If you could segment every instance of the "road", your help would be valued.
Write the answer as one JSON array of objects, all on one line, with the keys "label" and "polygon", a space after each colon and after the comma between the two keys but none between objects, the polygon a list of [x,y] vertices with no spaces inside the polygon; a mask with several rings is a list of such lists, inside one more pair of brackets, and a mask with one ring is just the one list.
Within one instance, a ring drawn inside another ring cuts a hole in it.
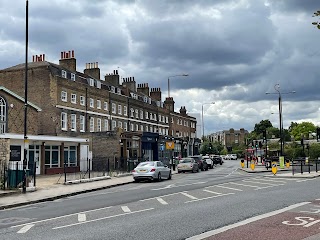
[{"label": "road", "polygon": [[[0,235],[2,239],[116,239],[185,239],[209,231],[236,224],[246,219],[265,214],[296,204],[304,202],[310,202],[320,197],[319,188],[320,179],[316,178],[310,179],[281,179],[266,173],[249,174],[238,169],[239,161],[227,161],[222,165],[205,172],[176,174],[171,181],[134,183],[109,189],[78,195],[49,202],[39,203],[17,208],[0,211]],[[254,238],[267,239],[268,232],[264,231]],[[237,236],[234,231],[232,236]],[[291,225],[283,225],[284,228]]]}]

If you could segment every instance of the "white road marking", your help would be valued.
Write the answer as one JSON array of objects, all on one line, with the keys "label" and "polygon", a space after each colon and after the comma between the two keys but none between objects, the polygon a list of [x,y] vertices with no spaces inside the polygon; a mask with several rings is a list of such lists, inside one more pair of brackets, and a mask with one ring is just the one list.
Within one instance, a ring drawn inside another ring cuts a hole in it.
[{"label": "white road marking", "polygon": [[184,203],[189,203],[199,201],[205,200],[213,198],[220,197],[228,195],[234,194],[236,193],[225,193],[227,194],[222,194],[208,197],[204,198],[191,200]]},{"label": "white road marking", "polygon": [[[281,184],[267,183],[259,182],[255,181],[254,183],[267,185],[272,186],[278,186],[285,185],[283,184],[279,183]],[[253,181],[245,180],[241,180],[244,182],[251,182]]]},{"label": "white road marking", "polygon": [[82,222],[86,221],[86,214],[82,213],[81,213],[79,214],[78,215],[78,222]]},{"label": "white road marking", "polygon": [[112,218],[120,216],[122,216],[130,214],[138,213],[147,211],[155,209],[153,208],[148,208],[150,209],[145,209],[132,212],[128,213],[124,213],[111,216],[95,219],[86,221],[87,222],[80,222],[72,224],[56,227],[52,228],[53,230],[69,227],[79,225],[81,224],[94,222],[98,221]]},{"label": "white road marking", "polygon": [[255,179],[265,181],[271,182],[282,183],[286,183],[288,182],[282,181],[269,179],[263,178],[252,178]]},{"label": "white road marking", "polygon": [[27,225],[26,225],[20,229],[17,233],[25,233],[32,228],[35,224],[29,224]]},{"label": "white road marking", "polygon": [[158,200],[161,204],[165,205],[169,204],[161,198],[159,197],[157,197],[156,200]]},{"label": "white road marking", "polygon": [[13,226],[10,227],[13,228],[27,225],[50,221],[63,218],[76,215],[83,213],[85,213],[97,211],[106,209],[111,208],[113,207],[111,206],[108,207],[100,208],[92,210],[90,210],[82,212],[71,214],[61,216],[47,219],[36,221],[28,223],[21,224]]},{"label": "white road marking", "polygon": [[198,199],[198,198],[191,195],[185,192],[181,192],[181,194],[185,196],[191,198],[189,199],[194,199],[194,200]]},{"label": "white road marking", "polygon": [[315,180],[315,178],[310,179],[298,180],[295,182],[302,182]]},{"label": "white road marking", "polygon": [[238,189],[224,186],[220,185],[216,185],[212,187],[218,187],[227,189],[231,190],[240,191],[244,191],[242,189]]},{"label": "white road marking", "polygon": [[250,218],[240,222],[238,222],[234,224],[217,229],[206,232],[199,235],[188,238],[185,240],[201,240],[229,230],[234,228],[248,224],[265,218],[269,217],[288,211],[299,207],[311,203],[309,202],[303,202],[301,203],[292,205],[279,210],[278,210],[264,214]]},{"label": "white road marking", "polygon": [[229,176],[239,169],[240,168],[237,168],[229,174],[223,177],[228,177]]},{"label": "white road marking", "polygon": [[267,179],[276,179],[282,181],[280,180],[292,181],[296,181],[296,179],[290,178],[284,178],[270,177],[264,177]]},{"label": "white road marking", "polygon": [[196,183],[192,183],[180,185],[174,185],[176,184],[168,185],[169,186],[153,189],[150,190],[160,190],[176,187],[180,187],[192,185],[203,184],[208,182],[194,182]]},{"label": "white road marking", "polygon": [[250,185],[237,183],[231,182],[228,184],[232,184],[242,186],[251,187],[255,188],[259,188],[259,186]]},{"label": "white road marking", "polygon": [[[177,193],[168,194],[160,196],[158,197],[163,197],[175,195],[183,193],[181,192],[175,192]],[[141,202],[146,201],[152,200],[158,198],[156,197],[151,197],[153,198],[149,198],[140,200],[138,201],[143,201]]]},{"label": "white road marking", "polygon": [[132,211],[126,206],[121,206],[121,207],[124,213],[125,211],[125,213],[129,213]]},{"label": "white road marking", "polygon": [[224,193],[215,192],[210,190],[204,189],[203,191],[215,194],[220,195]]}]

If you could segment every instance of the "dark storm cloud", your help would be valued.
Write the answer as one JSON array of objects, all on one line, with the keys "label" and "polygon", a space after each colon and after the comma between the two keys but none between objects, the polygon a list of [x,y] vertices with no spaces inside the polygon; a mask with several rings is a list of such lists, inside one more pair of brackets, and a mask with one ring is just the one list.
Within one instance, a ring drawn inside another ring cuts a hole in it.
[{"label": "dark storm cloud", "polygon": [[320,10],[320,6],[319,1],[315,0],[268,0],[276,10],[279,11],[283,12],[286,11],[301,12],[305,12],[311,15],[315,12],[315,11]]}]

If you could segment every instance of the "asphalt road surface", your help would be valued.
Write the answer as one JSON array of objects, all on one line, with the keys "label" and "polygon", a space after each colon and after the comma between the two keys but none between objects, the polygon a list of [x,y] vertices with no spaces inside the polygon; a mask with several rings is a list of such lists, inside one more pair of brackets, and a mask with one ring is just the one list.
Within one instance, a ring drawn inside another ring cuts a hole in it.
[{"label": "asphalt road surface", "polygon": [[[276,234],[277,238],[270,238],[271,228],[275,221],[277,227],[272,229],[281,233],[282,229],[295,227],[307,233],[312,228],[314,232],[293,239],[302,239],[306,236],[320,234],[320,217],[319,213],[311,213],[319,201],[320,195],[319,186],[320,178],[304,179],[280,178],[264,173],[249,174],[238,169],[239,161],[226,161],[223,165],[205,172],[177,174],[171,180],[159,182],[150,182],[134,183],[109,189],[92,192],[48,202],[41,203],[0,211],[0,239],[139,239],[184,239],[188,238],[197,239],[284,239],[281,234]],[[272,219],[289,213],[296,213],[277,220]],[[301,212],[307,205],[309,213]],[[287,231],[289,235],[296,236],[294,232]],[[295,219],[301,216],[310,219]],[[241,232],[248,238],[240,237]],[[275,211],[279,211],[280,215],[274,215]],[[207,235],[198,235],[208,231]],[[251,229],[258,229],[262,231],[255,231]],[[288,224],[281,223],[288,221]],[[318,214],[319,218],[314,216]]]}]

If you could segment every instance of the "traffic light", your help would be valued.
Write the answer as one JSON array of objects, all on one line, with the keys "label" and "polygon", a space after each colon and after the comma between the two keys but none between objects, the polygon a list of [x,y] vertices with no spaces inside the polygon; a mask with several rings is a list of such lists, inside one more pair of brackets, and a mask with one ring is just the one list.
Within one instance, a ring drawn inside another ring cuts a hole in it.
[{"label": "traffic light", "polygon": [[263,130],[263,139],[264,141],[267,140],[267,135],[266,130]]},{"label": "traffic light", "polygon": [[320,128],[318,126],[316,130],[317,130],[316,138],[317,136],[317,141],[319,141],[320,137]]},{"label": "traffic light", "polygon": [[255,141],[255,147],[258,148],[259,144],[258,145],[258,141]]},{"label": "traffic light", "polygon": [[259,148],[263,148],[261,147],[263,146],[261,141],[259,141]]},{"label": "traffic light", "polygon": [[304,144],[304,140],[305,139],[301,138],[301,143],[302,147]]}]

